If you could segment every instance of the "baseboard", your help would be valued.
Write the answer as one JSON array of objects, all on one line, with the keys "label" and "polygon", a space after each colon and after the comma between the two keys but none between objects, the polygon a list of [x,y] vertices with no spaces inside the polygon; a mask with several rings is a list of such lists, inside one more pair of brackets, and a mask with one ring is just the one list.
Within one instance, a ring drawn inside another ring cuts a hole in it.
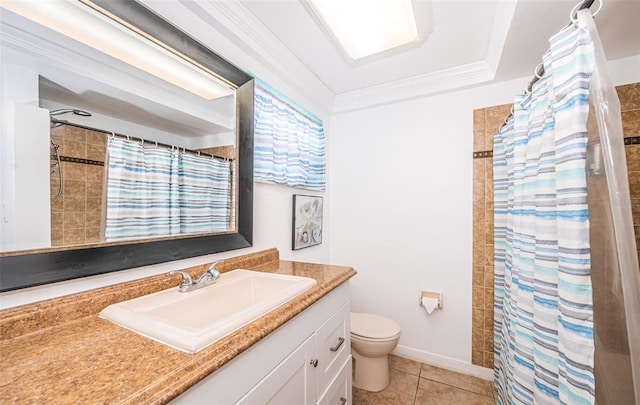
[{"label": "baseboard", "polygon": [[416,349],[402,345],[398,345],[392,354],[409,359],[461,373],[487,380],[493,380],[494,376],[493,369],[490,369],[478,366],[459,360]]}]

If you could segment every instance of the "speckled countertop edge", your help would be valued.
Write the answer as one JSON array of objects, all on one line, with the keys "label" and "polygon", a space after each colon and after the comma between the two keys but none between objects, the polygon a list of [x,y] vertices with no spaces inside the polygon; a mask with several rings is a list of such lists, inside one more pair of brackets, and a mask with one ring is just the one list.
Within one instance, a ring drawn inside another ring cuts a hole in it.
[{"label": "speckled countertop edge", "polygon": [[[218,267],[223,271],[241,268],[316,278],[317,284],[306,292],[262,317],[195,354],[184,353],[138,335],[98,317],[99,311],[110,304],[178,285],[180,278],[176,276],[161,275],[0,311],[0,403],[82,403],[161,404],[169,401],[250,347],[262,338],[295,316],[357,273],[349,267],[282,261],[276,248],[227,260]],[[186,269],[193,274],[200,274],[207,265]]]}]

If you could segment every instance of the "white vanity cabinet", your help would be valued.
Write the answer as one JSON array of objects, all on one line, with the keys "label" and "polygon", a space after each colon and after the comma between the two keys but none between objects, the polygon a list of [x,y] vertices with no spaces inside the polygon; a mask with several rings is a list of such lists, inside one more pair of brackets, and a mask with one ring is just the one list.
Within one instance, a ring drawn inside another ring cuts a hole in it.
[{"label": "white vanity cabinet", "polygon": [[250,348],[173,400],[171,404],[213,404],[217,405],[238,404],[248,405],[271,404],[310,404],[343,405],[352,403],[351,384],[351,366],[349,313],[350,309],[348,281],[255,344]]},{"label": "white vanity cabinet", "polygon": [[311,336],[283,361],[279,364],[262,380],[236,403],[240,405],[271,404],[313,404],[316,396],[316,388],[314,370],[310,363],[314,361],[315,352],[315,336]]}]

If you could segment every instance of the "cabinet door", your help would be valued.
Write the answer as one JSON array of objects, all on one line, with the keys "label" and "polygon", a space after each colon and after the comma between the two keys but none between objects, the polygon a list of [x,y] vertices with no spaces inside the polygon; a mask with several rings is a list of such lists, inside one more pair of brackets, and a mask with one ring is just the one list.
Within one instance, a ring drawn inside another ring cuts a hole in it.
[{"label": "cabinet door", "polygon": [[277,366],[262,380],[236,403],[245,405],[266,404],[277,405],[304,404],[313,404],[316,398],[315,381],[315,368],[313,363],[316,358],[315,354],[316,340],[315,335],[312,335],[289,355],[284,361]]},{"label": "cabinet door", "polygon": [[350,333],[349,316],[350,306],[347,302],[336,312],[318,329],[317,334],[318,347],[317,350],[319,363],[317,374],[317,387],[318,395],[323,395],[328,385],[336,376],[340,371],[345,362],[350,355]]},{"label": "cabinet door", "polygon": [[350,356],[343,365],[338,374],[330,384],[325,394],[318,403],[320,405],[352,405],[352,387],[351,383],[352,359]]}]

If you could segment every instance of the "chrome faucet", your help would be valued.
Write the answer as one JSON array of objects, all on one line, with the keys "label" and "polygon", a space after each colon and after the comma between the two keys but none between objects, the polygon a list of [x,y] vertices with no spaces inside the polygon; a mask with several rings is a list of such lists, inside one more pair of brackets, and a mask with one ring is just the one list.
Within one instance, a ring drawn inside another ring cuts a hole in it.
[{"label": "chrome faucet", "polygon": [[223,261],[222,259],[213,262],[203,274],[194,281],[189,274],[183,271],[172,271],[168,274],[182,274],[182,283],[179,288],[179,292],[190,292],[209,285],[214,284],[221,275],[219,271],[216,269],[216,265]]}]

